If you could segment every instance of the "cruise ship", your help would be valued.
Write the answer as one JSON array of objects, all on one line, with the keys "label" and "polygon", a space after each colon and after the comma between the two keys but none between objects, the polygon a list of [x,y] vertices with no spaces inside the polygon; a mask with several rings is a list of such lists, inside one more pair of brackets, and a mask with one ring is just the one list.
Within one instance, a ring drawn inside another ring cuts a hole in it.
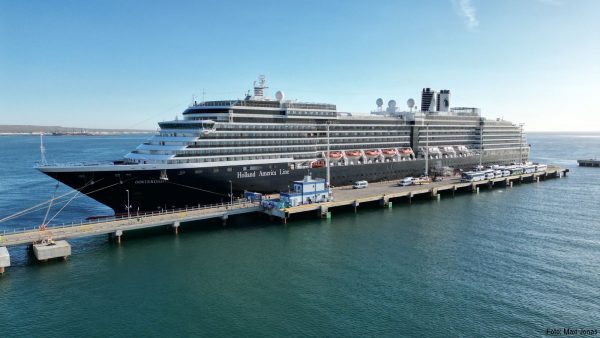
[{"label": "cruise ship", "polygon": [[521,163],[528,160],[529,148],[521,126],[501,119],[484,119],[477,108],[450,106],[450,90],[423,89],[420,110],[413,99],[407,100],[408,109],[399,109],[392,99],[384,109],[382,99],[377,99],[373,112],[362,114],[339,112],[334,104],[302,102],[287,99],[280,90],[273,99],[267,96],[265,79],[262,75],[244,99],[194,102],[182,113],[183,117],[159,123],[160,129],[156,134],[120,159],[109,163],[54,165],[38,165],[40,171],[120,213],[130,210],[144,212],[224,202],[241,196],[247,191],[269,194],[289,190],[291,182],[309,175],[327,179],[330,186],[348,185],[358,180],[375,181],[392,180],[407,176],[433,172],[444,168],[465,169],[480,165]]}]

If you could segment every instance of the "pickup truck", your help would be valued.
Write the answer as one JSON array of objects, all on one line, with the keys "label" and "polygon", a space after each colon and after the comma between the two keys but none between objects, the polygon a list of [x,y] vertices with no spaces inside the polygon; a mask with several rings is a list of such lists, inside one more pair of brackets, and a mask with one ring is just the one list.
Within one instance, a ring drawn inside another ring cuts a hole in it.
[{"label": "pickup truck", "polygon": [[430,184],[433,181],[427,176],[421,176],[423,177],[415,178],[413,180],[413,184],[416,185]]}]

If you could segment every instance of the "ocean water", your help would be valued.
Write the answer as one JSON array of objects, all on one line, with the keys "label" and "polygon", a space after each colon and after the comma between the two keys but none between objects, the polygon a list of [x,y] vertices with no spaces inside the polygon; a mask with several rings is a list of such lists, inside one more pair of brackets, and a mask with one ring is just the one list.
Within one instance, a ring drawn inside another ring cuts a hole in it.
[{"label": "ocean water", "polygon": [[[24,248],[11,248],[13,264],[0,279],[0,337],[62,336],[138,336],[285,337],[289,336],[394,337],[498,337],[545,336],[547,329],[578,328],[600,329],[600,168],[577,168],[575,159],[600,156],[600,134],[530,133],[527,138],[532,145],[531,160],[562,165],[570,169],[569,177],[451,197],[444,195],[440,201],[420,201],[411,205],[395,202],[392,209],[361,207],[357,213],[334,211],[330,221],[310,217],[291,219],[287,226],[259,217],[234,218],[226,229],[212,222],[185,224],[178,236],[161,229],[125,234],[122,245],[109,243],[104,236],[71,241],[74,255],[68,260],[38,264],[29,259]],[[0,137],[0,218],[49,199],[56,183],[31,167],[39,157],[39,139],[35,137]],[[121,156],[139,144],[145,136],[116,137],[46,137],[48,161],[110,160]],[[52,221],[60,223],[93,215],[110,214],[110,210],[84,196],[73,201]],[[47,210],[41,209],[14,220],[0,222],[0,231],[39,225]],[[69,190],[60,186],[56,194]]]}]

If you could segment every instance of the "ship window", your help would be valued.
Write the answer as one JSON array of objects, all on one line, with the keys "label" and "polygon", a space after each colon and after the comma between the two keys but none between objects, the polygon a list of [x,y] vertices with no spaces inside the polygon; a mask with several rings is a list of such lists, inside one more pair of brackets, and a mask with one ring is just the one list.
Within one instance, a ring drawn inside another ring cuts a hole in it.
[{"label": "ship window", "polygon": [[232,172],[232,168],[230,167],[228,167],[227,170],[228,172]]},{"label": "ship window", "polygon": [[218,168],[214,168],[213,171],[214,173],[218,173],[219,171],[219,169]]},{"label": "ship window", "polygon": [[204,171],[200,169],[196,169],[198,170],[195,170],[195,174],[202,174],[203,172]]}]

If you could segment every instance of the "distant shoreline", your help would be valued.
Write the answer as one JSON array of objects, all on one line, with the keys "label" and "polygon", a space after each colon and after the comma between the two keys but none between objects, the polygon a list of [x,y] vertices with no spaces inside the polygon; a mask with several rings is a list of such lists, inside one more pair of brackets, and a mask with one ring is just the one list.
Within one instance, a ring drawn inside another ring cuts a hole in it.
[{"label": "distant shoreline", "polygon": [[4,136],[8,137],[9,136],[39,136],[41,133],[45,136],[57,136],[55,137],[64,136],[79,136],[83,137],[90,136],[108,136],[131,135],[137,135],[152,134],[155,132],[145,131],[141,131],[137,132],[107,132],[97,133],[75,134],[68,134],[54,135],[50,133],[37,132],[27,133],[6,133],[0,132],[0,137]]},{"label": "distant shoreline", "polygon": [[33,136],[41,134],[51,136],[99,136],[120,135],[143,134],[147,134],[154,133],[154,130],[138,129],[105,129],[85,128],[73,127],[51,126],[25,125],[0,125],[0,136]]}]

